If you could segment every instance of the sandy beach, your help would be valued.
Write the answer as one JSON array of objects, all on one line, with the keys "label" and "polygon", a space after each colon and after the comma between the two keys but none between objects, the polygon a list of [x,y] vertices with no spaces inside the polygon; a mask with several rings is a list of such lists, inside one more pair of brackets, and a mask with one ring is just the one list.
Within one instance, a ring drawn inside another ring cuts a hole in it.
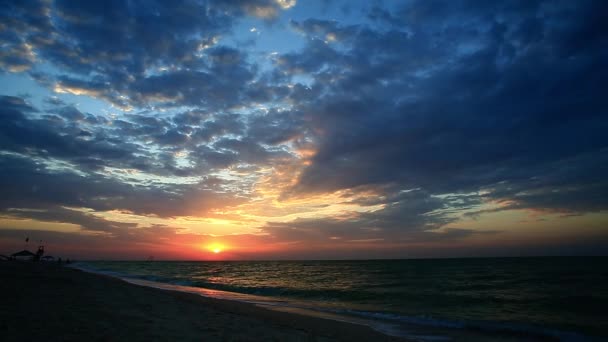
[{"label": "sandy beach", "polygon": [[245,303],[207,298],[192,294],[168,291],[134,285],[114,278],[88,273],[54,264],[11,262],[0,262],[0,332],[3,341],[43,340],[48,341],[171,341],[398,341],[399,339],[386,336],[368,327],[294,314],[276,312]]}]

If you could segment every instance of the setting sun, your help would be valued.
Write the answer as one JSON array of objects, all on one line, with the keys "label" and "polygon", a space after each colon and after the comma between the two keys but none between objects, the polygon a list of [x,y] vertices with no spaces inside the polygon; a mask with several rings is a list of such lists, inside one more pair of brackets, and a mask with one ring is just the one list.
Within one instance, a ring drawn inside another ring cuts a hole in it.
[{"label": "setting sun", "polygon": [[215,243],[210,245],[206,248],[210,251],[216,254],[218,254],[222,252],[225,248],[224,245],[219,244]]}]

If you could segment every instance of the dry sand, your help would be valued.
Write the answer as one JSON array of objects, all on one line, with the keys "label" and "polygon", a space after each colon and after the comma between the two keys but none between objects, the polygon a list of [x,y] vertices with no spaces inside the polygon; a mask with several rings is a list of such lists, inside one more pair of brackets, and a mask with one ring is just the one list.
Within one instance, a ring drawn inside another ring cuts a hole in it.
[{"label": "dry sand", "polygon": [[149,288],[126,283],[120,280],[51,264],[1,261],[0,266],[0,340],[5,341],[220,341],[397,341],[401,339],[389,337],[363,326],[316,318],[267,310],[250,304],[202,297],[197,295]]}]

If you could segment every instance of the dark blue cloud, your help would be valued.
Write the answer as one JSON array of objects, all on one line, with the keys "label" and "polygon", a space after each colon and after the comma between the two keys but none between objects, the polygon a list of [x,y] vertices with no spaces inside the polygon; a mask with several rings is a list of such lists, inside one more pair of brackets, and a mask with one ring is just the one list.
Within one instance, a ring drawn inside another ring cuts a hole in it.
[{"label": "dark blue cloud", "polygon": [[44,83],[56,84],[57,89],[67,92],[91,94],[120,106],[148,106],[152,104],[167,106],[194,105],[198,106],[229,107],[248,100],[246,85],[254,79],[256,69],[246,63],[246,53],[227,46],[217,46],[217,36],[228,34],[236,20],[247,15],[260,16],[269,19],[276,16],[281,7],[274,1],[185,1],[110,1],[102,3],[77,3],[70,1],[30,1],[6,4],[0,16],[7,24],[0,40],[7,48],[0,56],[0,67],[6,70],[21,71],[34,67],[36,62],[43,60],[61,71],[57,74],[44,76]]},{"label": "dark blue cloud", "polygon": [[[596,177],[598,164],[606,163],[608,142],[606,135],[608,106],[602,92],[607,75],[608,29],[594,14],[603,6],[601,2],[520,4],[512,3],[471,5],[465,2],[436,3],[423,1],[411,3],[396,13],[373,11],[371,17],[388,21],[388,27],[375,29],[365,26],[343,28],[334,22],[311,21],[293,24],[310,37],[337,32],[348,32],[341,45],[323,43],[315,40],[300,52],[279,57],[277,67],[291,74],[297,69],[314,77],[316,85],[325,88],[325,94],[299,108],[320,133],[315,137],[318,150],[293,192],[329,191],[372,185],[398,184],[397,190],[421,188],[433,194],[464,193],[488,190],[492,199],[515,200],[522,207],[558,210],[593,211],[606,209],[607,184]],[[565,166],[569,169],[567,177],[561,172]],[[595,194],[582,201],[585,193]],[[576,45],[569,37],[578,37]]]},{"label": "dark blue cloud", "polygon": [[[193,112],[180,113],[166,119],[149,115],[133,114],[123,115],[123,119],[109,120],[79,111],[75,106],[61,104],[46,110],[39,110],[27,104],[22,98],[5,96],[0,98],[0,145],[2,150],[27,156],[68,162],[84,172],[99,171],[106,167],[138,170],[150,174],[169,176],[202,176],[216,170],[240,163],[261,164],[285,155],[281,149],[259,145],[268,138],[257,140],[256,136],[247,137],[246,121],[240,114],[217,114],[211,116]],[[192,162],[192,166],[178,166],[174,155],[184,151]],[[154,146],[156,151],[150,152],[150,146]],[[260,120],[254,115],[250,120]]]},{"label": "dark blue cloud", "polygon": [[[80,208],[87,208],[99,211],[120,210],[142,215],[153,215],[164,217],[199,215],[213,209],[238,204],[246,199],[239,194],[231,192],[221,187],[222,184],[209,184],[204,180],[194,184],[160,184],[136,185],[97,173],[84,175],[68,170],[56,170],[44,163],[13,155],[1,154],[0,159],[0,170],[3,176],[0,181],[4,194],[0,200],[0,213],[24,217],[39,218],[41,214],[37,214],[35,210],[50,210],[56,213],[61,207]],[[14,212],[14,208],[33,209],[20,212]],[[67,215],[61,222],[74,222]],[[52,221],[60,220],[58,215]],[[72,213],[80,217],[79,213]]]},{"label": "dark blue cloud", "polygon": [[[45,116],[39,119],[32,115],[28,117],[25,113],[38,112],[34,108],[28,105],[20,98],[4,96],[0,98],[0,145],[4,151],[45,158],[52,157],[74,162],[83,166],[91,161],[96,160],[109,166],[120,166],[127,167],[132,162],[137,160],[134,154],[138,149],[137,145],[122,141],[114,141],[97,137],[89,139],[90,134],[82,134],[83,130],[73,124],[78,120],[84,120],[86,116],[73,107],[64,107],[59,109],[57,113],[68,120],[55,116]],[[78,161],[87,161],[82,164]]]}]

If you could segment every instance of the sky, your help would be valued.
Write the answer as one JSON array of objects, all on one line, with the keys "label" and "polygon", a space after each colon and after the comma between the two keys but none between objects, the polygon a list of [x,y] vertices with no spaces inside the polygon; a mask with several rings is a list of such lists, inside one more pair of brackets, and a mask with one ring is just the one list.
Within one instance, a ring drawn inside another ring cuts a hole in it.
[{"label": "sky", "polygon": [[160,259],[185,260],[250,259],[346,259],[608,254],[608,104],[605,82],[608,78],[608,1],[483,1],[461,0],[361,1],[243,0],[221,1],[27,1],[2,1],[0,18],[0,255],[44,244],[48,254],[81,259]]}]

